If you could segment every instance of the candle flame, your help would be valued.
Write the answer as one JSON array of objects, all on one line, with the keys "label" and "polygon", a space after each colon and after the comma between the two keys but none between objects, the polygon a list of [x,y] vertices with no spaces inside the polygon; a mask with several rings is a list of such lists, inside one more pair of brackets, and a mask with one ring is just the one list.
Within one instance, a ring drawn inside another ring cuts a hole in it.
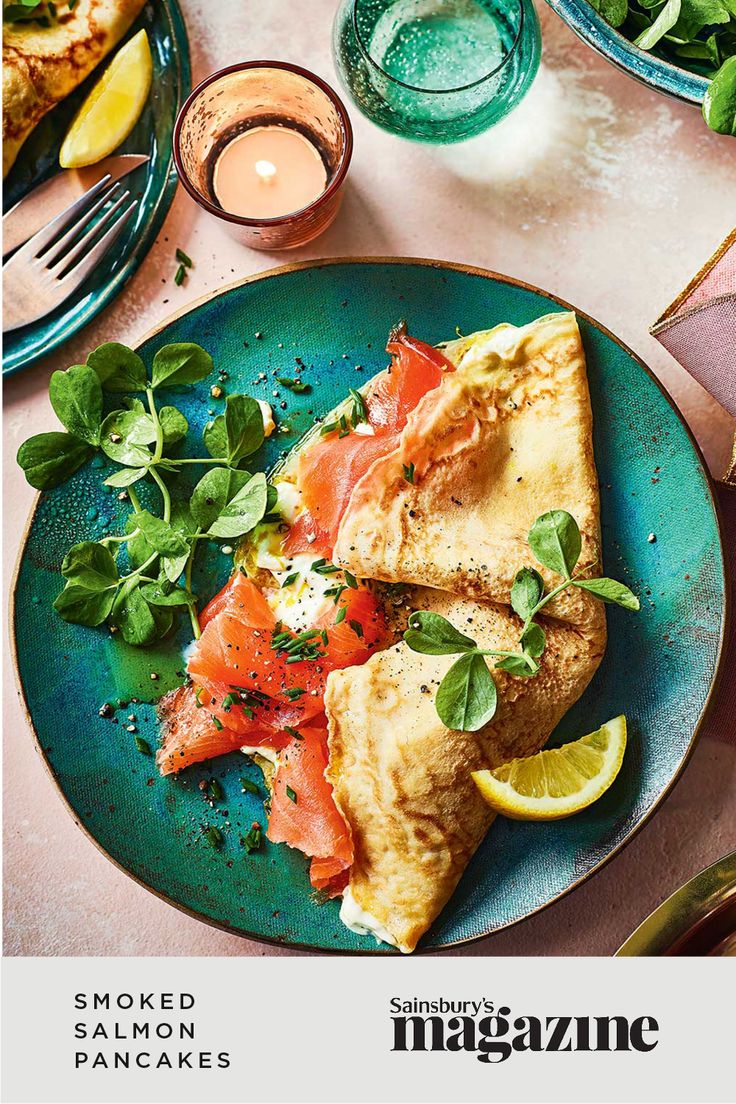
[{"label": "candle flame", "polygon": [[267,183],[271,182],[275,176],[277,171],[276,166],[271,162],[267,160],[259,160],[255,162],[255,170],[261,180]]}]

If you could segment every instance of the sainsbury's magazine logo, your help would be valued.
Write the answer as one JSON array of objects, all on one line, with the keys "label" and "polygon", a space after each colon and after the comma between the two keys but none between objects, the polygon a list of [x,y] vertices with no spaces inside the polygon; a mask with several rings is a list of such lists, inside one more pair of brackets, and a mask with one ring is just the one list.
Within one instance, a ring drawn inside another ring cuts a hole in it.
[{"label": "sainsbury's magazine logo", "polygon": [[393,1037],[392,1050],[399,1052],[445,1051],[474,1053],[478,1061],[489,1064],[502,1063],[515,1054],[527,1052],[651,1052],[658,1044],[659,1023],[652,1015],[643,1015],[630,1019],[624,1015],[556,1016],[515,1015],[509,1005],[497,1005],[485,998],[477,1000],[423,1000],[392,997],[390,1003]]}]

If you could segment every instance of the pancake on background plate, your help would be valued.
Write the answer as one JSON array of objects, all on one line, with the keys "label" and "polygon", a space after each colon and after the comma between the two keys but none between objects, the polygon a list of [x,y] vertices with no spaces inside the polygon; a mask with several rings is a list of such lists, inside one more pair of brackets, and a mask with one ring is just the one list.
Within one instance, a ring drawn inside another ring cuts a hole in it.
[{"label": "pancake on background plate", "polygon": [[35,20],[3,23],[3,179],[7,176],[23,143],[44,115],[79,86],[99,63],[122,38],[144,6],[146,0],[78,0],[70,9],[65,0],[58,0],[55,17],[50,13],[45,17],[46,25]]}]

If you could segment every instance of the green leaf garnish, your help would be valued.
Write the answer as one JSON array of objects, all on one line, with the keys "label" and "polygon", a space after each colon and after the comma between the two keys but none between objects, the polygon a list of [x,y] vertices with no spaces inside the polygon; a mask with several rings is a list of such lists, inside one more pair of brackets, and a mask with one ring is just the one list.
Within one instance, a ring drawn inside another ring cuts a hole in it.
[{"label": "green leaf garnish", "polygon": [[101,383],[96,373],[86,365],[74,365],[65,371],[55,371],[50,378],[49,395],[52,407],[57,416],[69,433],[92,445],[99,445],[102,420],[103,397]]},{"label": "green leaf garnish", "polygon": [[448,729],[475,732],[491,720],[496,710],[497,693],[495,684],[482,655],[475,651],[462,656],[454,663],[441,682],[435,701],[438,715]]},{"label": "green leaf garnish", "polygon": [[536,570],[524,567],[518,572],[514,580],[511,591],[511,605],[515,612],[524,620],[531,617],[536,606],[542,596],[544,589],[544,584],[542,578]]},{"label": "green leaf garnish", "polygon": [[259,472],[252,476],[223,507],[215,521],[211,523],[207,531],[212,536],[230,539],[241,537],[252,530],[264,516],[267,502],[267,487],[265,474]]},{"label": "green leaf garnish", "polygon": [[606,603],[616,604],[630,610],[635,611],[641,609],[639,600],[628,587],[618,581],[608,578],[596,578],[594,579],[577,579],[573,581],[574,585],[593,594],[602,601]]},{"label": "green leaf garnish", "polygon": [[135,516],[138,525],[149,544],[154,551],[165,556],[176,557],[189,554],[189,547],[184,537],[173,528],[171,524],[153,515],[148,510],[142,510]]},{"label": "green leaf garnish", "polygon": [[536,558],[541,564],[565,578],[569,579],[578,561],[581,550],[581,535],[574,518],[564,510],[553,510],[540,516],[533,524],[528,537],[530,547]]},{"label": "green leaf garnish", "polygon": [[473,640],[460,632],[445,618],[436,613],[420,611],[412,614],[409,619],[409,627],[404,634],[404,639],[412,650],[426,654],[441,655],[475,650],[476,645]]},{"label": "green leaf garnish", "polygon": [[67,553],[63,561],[61,570],[62,574],[70,583],[78,585],[92,591],[102,591],[118,585],[119,575],[116,563],[108,548],[98,542],[82,542],[72,547]]},{"label": "green leaf garnish", "polygon": [[152,367],[152,388],[164,385],[168,387],[193,384],[205,378],[214,368],[212,357],[198,344],[187,342],[180,342],[167,345],[158,350],[154,357]]},{"label": "green leaf garnish", "polygon": [[147,383],[146,367],[140,356],[128,347],[115,342],[102,344],[87,356],[87,365],[95,371],[104,389],[109,392],[132,392],[145,391]]},{"label": "green leaf garnish", "polygon": [[17,462],[24,472],[29,484],[39,490],[49,490],[67,481],[93,455],[94,449],[86,442],[68,433],[49,432],[36,435],[22,443],[17,454]]}]

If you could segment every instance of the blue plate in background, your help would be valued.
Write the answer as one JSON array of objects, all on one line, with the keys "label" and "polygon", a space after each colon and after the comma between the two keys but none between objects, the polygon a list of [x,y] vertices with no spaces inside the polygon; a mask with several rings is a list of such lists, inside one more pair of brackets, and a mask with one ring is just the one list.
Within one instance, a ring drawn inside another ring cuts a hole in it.
[{"label": "blue plate in background", "polygon": [[[594,444],[601,489],[604,566],[642,596],[639,615],[608,606],[609,641],[604,661],[582,699],[559,724],[555,740],[576,739],[622,711],[628,716],[629,744],[621,772],[608,792],[589,809],[565,821],[534,824],[497,819],[448,905],[420,946],[432,950],[479,938],[531,915],[579,884],[623,847],[669,792],[688,758],[717,676],[727,616],[727,591],[719,525],[708,475],[690,433],[668,396],[640,361],[599,324],[580,314],[594,414]],[[337,902],[318,903],[311,894],[305,857],[285,846],[270,845],[247,858],[238,840],[263,811],[258,797],[240,792],[239,776],[257,770],[236,753],[163,779],[136,748],[121,709],[116,724],[97,715],[105,700],[139,698],[135,711],[140,734],[153,745],[158,737],[151,695],[179,682],[188,635],[184,625],[175,642],[146,651],[132,649],[106,631],[65,624],[50,606],[62,583],[58,568],[70,543],[122,531],[129,507],[102,486],[105,468],[86,467],[64,486],[39,497],[18,566],[13,617],[18,673],[40,751],[75,820],[105,854],[140,883],[193,916],[248,937],[313,949],[393,953],[340,925]],[[204,345],[228,374],[227,390],[242,390],[273,402],[271,369],[293,376],[297,356],[313,391],[306,395],[281,394],[275,413],[287,431],[271,436],[251,466],[267,469],[323,413],[386,364],[385,344],[390,327],[404,316],[416,335],[432,343],[508,320],[519,325],[566,306],[546,293],[481,270],[429,261],[380,259],[296,264],[243,281],[171,318],[140,346],[147,362],[165,342],[195,340]],[[228,825],[223,849],[214,851],[203,838],[201,825],[214,817],[197,785],[214,774],[223,786]],[[206,599],[225,582],[232,561],[213,545],[203,552],[195,581],[197,592]],[[223,407],[204,384],[177,399],[190,422],[193,442],[212,412]]]},{"label": "blue plate in background", "polygon": [[[9,375],[29,365],[64,342],[96,316],[116,296],[141,263],[153,243],[173,200],[177,179],[173,166],[172,133],[178,110],[191,85],[189,47],[184,21],[176,0],[157,0],[147,4],[121,44],[145,27],[153,59],[153,85],[143,112],[131,134],[115,153],[149,153],[150,161],[126,178],[126,185],[139,200],[138,208],[112,250],[100,263],[95,273],[65,303],[45,317],[4,336],[3,375]],[[25,142],[4,184],[3,211],[7,211],[34,187],[59,171],[58,152],[73,117],[115,51],[78,88],[44,117]]]},{"label": "blue plate in background", "polygon": [[550,6],[580,38],[617,67],[647,86],[685,102],[697,105],[701,105],[711,79],[685,69],[648,51],[639,48],[619,31],[609,25],[588,0],[547,0]]}]

